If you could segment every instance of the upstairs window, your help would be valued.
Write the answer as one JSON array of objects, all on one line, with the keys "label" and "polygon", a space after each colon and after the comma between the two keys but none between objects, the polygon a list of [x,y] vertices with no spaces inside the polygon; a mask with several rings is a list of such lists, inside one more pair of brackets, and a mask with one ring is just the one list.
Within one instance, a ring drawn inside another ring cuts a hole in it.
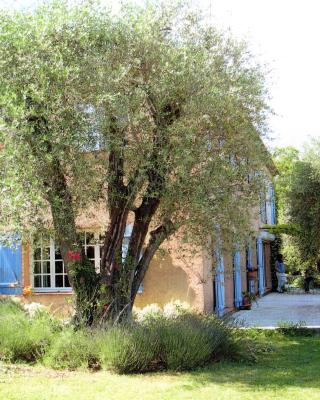
[{"label": "upstairs window", "polygon": [[267,224],[267,207],[266,194],[263,192],[261,192],[260,195],[260,219],[263,224]]}]

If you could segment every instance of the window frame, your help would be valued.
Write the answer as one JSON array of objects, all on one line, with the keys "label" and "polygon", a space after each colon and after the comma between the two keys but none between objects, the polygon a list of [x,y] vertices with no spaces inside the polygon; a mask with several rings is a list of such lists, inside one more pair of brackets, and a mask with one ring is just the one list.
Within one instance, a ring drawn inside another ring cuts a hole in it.
[{"label": "window frame", "polygon": [[[55,257],[56,251],[55,253],[56,248],[54,239],[50,237],[49,240],[49,260],[44,260],[50,262],[50,274],[43,274],[41,270],[41,274],[35,274],[34,271],[35,264],[38,260],[34,260],[34,253],[36,246],[32,242],[30,248],[30,280],[32,288],[34,293],[73,293],[72,287],[55,287],[55,279],[56,275],[66,275],[65,273],[57,274],[56,271],[56,267],[55,263],[60,260]],[[100,252],[101,242],[100,233],[92,231],[80,231],[79,233],[84,233],[85,241],[83,245],[86,253],[87,251],[87,247],[91,246],[94,247],[94,266],[97,272],[100,272],[100,259],[101,261]],[[35,275],[39,275],[41,276],[46,275],[50,275],[50,287],[35,287]],[[86,237],[87,233],[94,234],[94,244],[88,246],[86,241]],[[43,262],[42,254],[43,248],[48,247],[43,245],[43,239],[41,236],[41,258],[40,262]]]},{"label": "window frame", "polygon": [[[55,245],[54,241],[50,236],[49,241],[49,254],[50,260],[46,260],[50,262],[50,273],[45,275],[50,275],[50,287],[35,287],[35,275],[40,275],[40,276],[44,275],[43,273],[39,274],[35,274],[34,271],[35,261],[38,261],[34,259],[34,251],[36,247],[32,244],[30,248],[30,280],[32,288],[34,293],[48,293],[52,292],[57,293],[61,292],[65,293],[69,293],[73,292],[72,287],[55,287],[55,279],[56,275],[60,275],[64,276],[67,274],[63,272],[60,274],[56,274],[56,267],[55,262],[60,260],[56,260],[55,255]],[[43,238],[41,238],[41,253],[45,247],[42,242]],[[41,262],[43,261],[42,254],[41,255],[41,260],[38,260]]]},{"label": "window frame", "polygon": [[[35,261],[39,261],[34,259],[34,251],[36,247],[33,242],[31,243],[30,250],[30,261],[29,259],[30,267],[30,280],[32,288],[34,293],[73,293],[72,287],[59,287],[53,286],[53,282],[55,285],[55,278],[56,274],[55,269],[55,264],[56,260],[55,255],[55,241],[50,236],[49,243],[50,265],[50,274],[50,287],[34,287],[35,279],[35,275],[44,275],[43,273],[39,274],[35,274],[34,271]],[[85,254],[87,255],[87,247],[94,246],[94,265],[95,269],[99,274],[100,270],[101,254],[100,250],[102,243],[101,236],[100,232],[91,231],[87,230],[82,230],[78,232],[79,234],[84,233],[84,241],[83,246],[85,250]],[[131,234],[132,228],[131,224],[127,226],[128,230],[126,230],[124,237],[122,249],[122,257],[125,258],[126,252],[126,245],[128,246]],[[93,234],[94,240],[94,244],[87,244],[87,233]],[[138,290],[137,294],[142,294],[144,291],[144,282],[142,282]],[[41,252],[44,247],[42,242],[43,238],[41,236]],[[41,253],[41,258],[40,262],[43,261]],[[63,272],[62,275],[66,275]]]}]

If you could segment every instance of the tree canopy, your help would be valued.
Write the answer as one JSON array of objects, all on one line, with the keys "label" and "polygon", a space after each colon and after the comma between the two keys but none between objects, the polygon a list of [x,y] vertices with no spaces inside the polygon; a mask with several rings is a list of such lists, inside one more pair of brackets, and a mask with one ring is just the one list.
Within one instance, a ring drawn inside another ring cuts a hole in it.
[{"label": "tree canopy", "polygon": [[288,196],[290,221],[299,228],[297,233],[294,237],[294,243],[298,250],[302,263],[308,266],[315,266],[320,260],[320,239],[319,235],[320,207],[320,197],[319,193],[320,187],[320,166],[319,162],[320,152],[320,146],[318,141],[312,141],[311,145],[307,148],[300,161],[296,162],[292,171],[292,181]]},{"label": "tree canopy", "polygon": [[281,148],[276,148],[273,153],[273,158],[279,173],[276,179],[277,208],[278,216],[278,221],[283,224],[288,222],[288,216],[287,197],[291,187],[292,174],[294,168],[295,162],[299,160],[299,151],[295,148],[291,146]]},{"label": "tree canopy", "polygon": [[[198,13],[190,13],[182,7],[150,3],[145,7],[126,5],[116,14],[93,1],[83,2],[79,7],[64,1],[50,3],[30,13],[0,11],[0,139],[1,145],[0,208],[2,225],[23,233],[28,233],[51,227],[59,245],[72,282],[76,267],[67,257],[68,251],[78,248],[75,218],[90,206],[103,205],[106,216],[101,270],[94,281],[104,286],[103,293],[117,305],[117,314],[133,302],[138,288],[153,256],[163,241],[181,229],[196,243],[203,243],[218,230],[222,234],[234,237],[249,230],[249,214],[259,192],[257,179],[247,179],[249,174],[262,169],[265,159],[261,137],[266,133],[268,109],[264,73],[248,51],[246,45],[204,23]],[[122,239],[128,221],[134,223],[126,259],[121,258]]]}]

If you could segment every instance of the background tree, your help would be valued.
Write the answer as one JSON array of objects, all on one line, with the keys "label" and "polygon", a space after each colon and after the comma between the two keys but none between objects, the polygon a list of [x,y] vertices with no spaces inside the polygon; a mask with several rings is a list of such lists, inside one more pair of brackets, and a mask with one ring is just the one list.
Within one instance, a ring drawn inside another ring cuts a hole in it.
[{"label": "background tree", "polygon": [[277,207],[277,218],[279,224],[284,224],[288,223],[288,194],[290,190],[292,182],[292,173],[294,168],[295,162],[299,160],[299,150],[291,146],[287,146],[289,147],[276,148],[273,153],[273,157],[274,161],[279,173],[275,180],[276,185]]},{"label": "background tree", "polygon": [[297,227],[290,222],[289,205],[289,201],[288,197],[292,186],[293,172],[296,162],[299,161],[300,153],[297,149],[291,146],[281,148],[276,148],[273,153],[273,159],[278,170],[278,174],[275,181],[277,220],[277,226],[270,230],[276,235],[276,241],[275,245],[277,253],[281,252],[284,256],[287,268],[291,271],[297,271],[303,269],[303,264],[297,247],[293,238],[297,233]]},{"label": "background tree", "polygon": [[[188,13],[184,8],[150,4],[144,8],[127,5],[116,15],[93,2],[71,7],[68,2],[55,2],[28,14],[23,12],[8,14],[2,11],[0,18],[0,105],[2,150],[0,160],[2,166],[0,203],[2,224],[26,234],[50,229],[60,247],[71,283],[77,295],[79,316],[85,318],[86,322],[107,317],[118,320],[129,316],[140,284],[156,251],[167,238],[178,232],[195,245],[214,241],[217,230],[224,237],[239,237],[249,231],[249,211],[256,202],[259,182],[246,179],[252,171],[259,170],[266,161],[260,137],[266,130],[267,107],[263,73],[247,50],[246,46],[202,23],[200,16]],[[79,261],[77,252],[82,248],[76,232],[76,217],[89,206],[103,204],[107,214],[100,273],[89,267],[83,254]],[[134,223],[126,257],[122,253],[122,242],[127,222]],[[85,302],[87,306],[85,312],[81,306]]]},{"label": "background tree", "polygon": [[293,238],[293,243],[296,247],[301,261],[301,264],[304,269],[308,267],[314,267],[319,264],[320,256],[320,239],[319,232],[320,210],[320,197],[319,193],[320,185],[320,162],[319,164],[320,149],[319,142],[314,140],[306,148],[301,160],[295,163],[292,172],[291,186],[288,194],[290,222],[294,224],[298,227],[297,233]]}]

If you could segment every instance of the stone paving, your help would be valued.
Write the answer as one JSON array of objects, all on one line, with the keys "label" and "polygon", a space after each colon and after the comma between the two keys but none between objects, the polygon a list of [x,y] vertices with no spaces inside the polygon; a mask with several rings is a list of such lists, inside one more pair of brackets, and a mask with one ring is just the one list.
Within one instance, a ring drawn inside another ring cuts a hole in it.
[{"label": "stone paving", "polygon": [[245,310],[239,311],[233,314],[233,318],[243,322],[244,326],[253,327],[274,328],[283,322],[295,324],[303,323],[305,326],[320,329],[320,294],[307,294],[303,293],[299,294],[285,293],[271,293],[257,300],[257,304],[254,303],[251,310]]}]

